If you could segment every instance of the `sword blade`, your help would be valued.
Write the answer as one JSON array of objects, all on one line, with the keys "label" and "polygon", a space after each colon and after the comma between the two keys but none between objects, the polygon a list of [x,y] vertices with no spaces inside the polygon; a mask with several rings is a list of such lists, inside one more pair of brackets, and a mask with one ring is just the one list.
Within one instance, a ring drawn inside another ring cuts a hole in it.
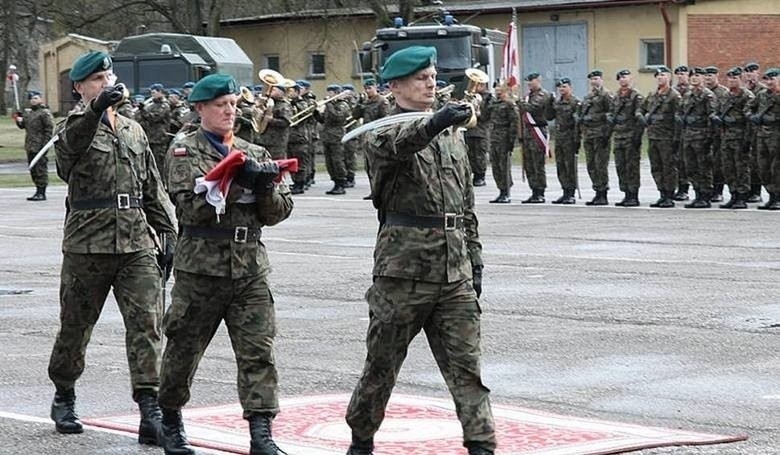
[{"label": "sword blade", "polygon": [[47,152],[57,141],[59,139],[59,135],[55,134],[41,149],[34,157],[30,162],[28,166],[28,170],[31,170],[37,163]]},{"label": "sword blade", "polygon": [[365,124],[349,132],[342,137],[341,142],[344,143],[358,136],[375,129],[384,126],[407,122],[432,116],[434,112],[406,112],[385,117]]}]

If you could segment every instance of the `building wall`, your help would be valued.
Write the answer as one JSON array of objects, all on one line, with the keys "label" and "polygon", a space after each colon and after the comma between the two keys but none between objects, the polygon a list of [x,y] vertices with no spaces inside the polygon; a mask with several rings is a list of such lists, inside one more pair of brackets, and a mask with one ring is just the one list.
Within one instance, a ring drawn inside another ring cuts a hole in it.
[{"label": "building wall", "polygon": [[71,93],[61,88],[61,83],[62,75],[70,70],[77,57],[90,50],[108,51],[108,43],[103,44],[70,37],[64,37],[42,45],[41,44],[39,60],[39,72],[44,93],[44,97],[52,112],[65,114],[72,106],[66,102],[73,98]]}]

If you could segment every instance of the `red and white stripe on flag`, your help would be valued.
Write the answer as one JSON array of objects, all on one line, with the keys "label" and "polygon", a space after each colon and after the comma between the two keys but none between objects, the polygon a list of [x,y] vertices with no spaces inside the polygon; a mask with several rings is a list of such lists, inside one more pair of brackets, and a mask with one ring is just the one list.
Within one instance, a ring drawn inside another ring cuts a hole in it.
[{"label": "red and white stripe on flag", "polygon": [[504,45],[503,50],[503,63],[501,71],[501,78],[510,88],[517,86],[520,80],[517,35],[516,27],[513,20],[509,25],[507,36],[507,40]]}]

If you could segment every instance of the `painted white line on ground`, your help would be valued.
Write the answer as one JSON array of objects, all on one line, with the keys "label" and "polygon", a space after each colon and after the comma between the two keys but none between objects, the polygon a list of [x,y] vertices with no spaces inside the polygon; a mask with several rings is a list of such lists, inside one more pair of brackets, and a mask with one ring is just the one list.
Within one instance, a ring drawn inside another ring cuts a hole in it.
[{"label": "painted white line on ground", "polygon": [[762,397],[763,399],[774,400],[780,400],[780,394],[775,394],[777,395],[766,395]]}]

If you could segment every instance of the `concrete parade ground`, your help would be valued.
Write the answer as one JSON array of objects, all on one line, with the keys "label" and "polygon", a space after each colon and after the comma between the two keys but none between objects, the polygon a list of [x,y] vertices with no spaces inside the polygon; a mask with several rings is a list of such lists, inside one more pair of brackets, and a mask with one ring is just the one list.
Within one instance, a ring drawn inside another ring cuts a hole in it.
[{"label": "concrete parade ground", "polygon": [[[747,441],[713,445],[645,449],[641,454],[779,454],[780,446],[780,211],[701,209],[649,209],[658,196],[645,161],[639,208],[614,207],[621,196],[613,173],[608,207],[586,207],[583,203],[594,195],[582,163],[580,170],[582,197],[575,206],[555,206],[548,202],[561,195],[553,166],[548,166],[547,204],[519,204],[530,192],[516,167],[512,205],[488,204],[498,194],[489,175],[488,186],[475,189],[485,266],[482,299],[482,370],[493,404],[526,408],[573,417],[732,436],[747,435]],[[362,296],[371,283],[372,252],[378,223],[371,202],[362,200],[369,190],[364,174],[346,196],[325,196],[331,184],[319,173],[315,187],[296,199],[292,218],[262,232],[274,270],[270,278],[276,306],[278,333],[275,346],[281,399],[350,394],[364,362],[367,306]],[[81,435],[58,435],[48,417],[53,388],[45,371],[58,326],[58,296],[65,186],[50,187],[48,202],[27,203],[31,188],[0,189],[0,366],[0,454],[162,454],[161,448],[140,446],[125,434],[89,428]],[[86,371],[77,385],[77,409],[81,418],[138,414],[130,394],[121,316],[111,295],[90,341]],[[237,404],[235,359],[223,324],[209,347],[196,375],[188,409]],[[395,394],[449,400],[448,392],[422,334],[412,343]]]}]

